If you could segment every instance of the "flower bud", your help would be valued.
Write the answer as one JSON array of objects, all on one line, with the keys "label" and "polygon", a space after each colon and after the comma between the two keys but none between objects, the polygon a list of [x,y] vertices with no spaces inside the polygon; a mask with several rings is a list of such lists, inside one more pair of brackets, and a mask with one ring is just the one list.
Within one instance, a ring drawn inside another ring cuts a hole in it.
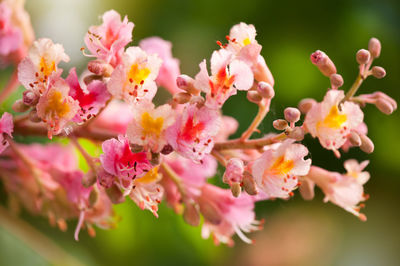
[{"label": "flower bud", "polygon": [[306,114],[317,102],[313,99],[309,98],[305,98],[299,102],[298,107],[301,112],[301,113]]},{"label": "flower bud", "polygon": [[357,62],[361,65],[366,64],[368,63],[371,57],[371,55],[369,51],[364,49],[360,49],[356,54],[356,58]]},{"label": "flower bud", "polygon": [[333,90],[334,89],[338,88],[342,86],[344,82],[342,76],[339,74],[333,74],[330,76],[330,80],[331,84]]},{"label": "flower bud", "polygon": [[173,152],[173,148],[170,144],[166,144],[168,145],[165,145],[161,151],[161,154],[166,155],[167,155]]},{"label": "flower bud", "polygon": [[39,95],[29,90],[25,90],[23,94],[23,103],[28,106],[34,106],[38,103],[39,99]]},{"label": "flower bud", "polygon": [[294,127],[293,130],[291,130],[288,136],[289,136],[289,138],[295,139],[297,141],[302,141],[304,138],[304,134],[305,136],[304,130],[300,127]]},{"label": "flower bud", "polygon": [[387,115],[388,115],[392,114],[394,110],[392,104],[391,106],[390,102],[385,99],[380,98],[380,99],[377,100],[375,104],[378,109],[383,113]]},{"label": "flower bud", "polygon": [[196,104],[197,107],[200,108],[204,106],[205,100],[203,97],[199,96],[193,96],[190,101],[192,103]]},{"label": "flower bud", "polygon": [[236,182],[234,182],[233,184],[232,182],[231,189],[232,195],[235,197],[239,197],[241,193],[241,188],[240,183]]},{"label": "flower bud", "polygon": [[310,57],[313,64],[316,65],[323,75],[329,77],[337,72],[334,64],[328,56],[323,52],[319,50],[310,55],[312,56]]},{"label": "flower bud", "polygon": [[117,204],[121,203],[125,201],[125,196],[124,198],[123,194],[120,189],[116,184],[112,184],[112,186],[106,189],[106,193],[109,198],[113,204]]},{"label": "flower bud", "polygon": [[256,91],[248,91],[247,94],[247,98],[250,102],[258,104],[262,99],[262,96]]},{"label": "flower bud", "polygon": [[192,95],[186,92],[181,92],[174,94],[173,99],[173,100],[179,104],[184,104],[190,101],[190,100],[192,96]]},{"label": "flower bud", "polygon": [[386,76],[386,72],[384,68],[383,67],[375,66],[373,67],[372,67],[371,71],[373,76],[376,78],[380,79]]},{"label": "flower bud", "polygon": [[103,77],[102,76],[94,75],[87,75],[89,76],[85,76],[83,80],[86,85],[89,85],[92,81],[97,80],[102,80]]},{"label": "flower bud", "polygon": [[26,111],[31,107],[27,105],[22,101],[24,100],[20,99],[16,101],[15,102],[12,106],[12,109],[16,112],[21,112],[21,113]]},{"label": "flower bud", "polygon": [[200,221],[200,215],[198,210],[194,204],[188,203],[184,205],[186,206],[185,207],[183,213],[183,218],[186,223],[192,226],[198,227],[197,226],[199,225]]},{"label": "flower bud", "polygon": [[29,114],[29,120],[35,123],[41,122],[41,118],[37,115],[37,111],[34,109],[30,111]]},{"label": "flower bud", "polygon": [[360,134],[361,144],[360,149],[368,154],[373,152],[374,148],[374,144],[373,144],[372,140],[365,135],[364,134]]},{"label": "flower bud", "polygon": [[99,197],[99,193],[97,189],[92,189],[92,190],[89,195],[89,207],[93,208],[92,207],[97,203]]},{"label": "flower bud", "polygon": [[231,185],[231,183],[239,182],[241,181],[244,170],[244,164],[242,160],[238,158],[230,158],[227,163],[225,172],[223,176],[223,182]]},{"label": "flower bud", "polygon": [[284,116],[287,121],[291,123],[295,123],[300,120],[301,113],[300,112],[297,108],[289,107],[284,110]]},{"label": "flower bud", "polygon": [[199,201],[199,205],[201,214],[203,215],[206,220],[212,224],[217,225],[221,223],[222,221],[221,213],[220,212],[216,205],[214,203],[203,199]]},{"label": "flower bud", "polygon": [[349,138],[350,143],[354,146],[359,147],[361,144],[361,140],[360,136],[356,133],[357,132],[351,131],[348,140]]},{"label": "flower bud", "polygon": [[87,188],[88,188],[94,184],[97,180],[97,177],[95,173],[94,174],[92,170],[89,170],[83,177],[81,181],[82,185]]},{"label": "flower bud", "polygon": [[379,57],[380,55],[381,49],[381,45],[380,41],[376,38],[371,38],[369,41],[368,48],[369,52],[370,52],[372,57],[375,58]]},{"label": "flower bud", "polygon": [[257,90],[260,95],[264,98],[271,99],[275,96],[275,93],[273,88],[269,83],[261,81],[261,82],[258,83]]},{"label": "flower bud", "polygon": [[288,124],[286,120],[280,119],[276,119],[278,120],[273,121],[273,127],[276,129],[282,131],[280,130],[285,130],[288,126]]},{"label": "flower bud", "polygon": [[313,199],[315,194],[314,191],[315,183],[311,180],[307,178],[303,178],[305,179],[302,179],[299,189],[301,195],[304,200],[311,200]]},{"label": "flower bud", "polygon": [[242,182],[244,190],[250,195],[257,195],[258,193],[257,185],[256,184],[253,177],[252,176],[249,172],[245,171],[243,175],[243,178]]},{"label": "flower bud", "polygon": [[188,76],[183,74],[184,75],[179,75],[176,80],[176,83],[179,88],[186,91],[186,92],[190,94],[196,95],[200,92],[199,91],[198,89],[194,87],[194,79]]},{"label": "flower bud", "polygon": [[89,71],[98,76],[110,77],[114,69],[113,68],[111,65],[103,61],[99,60],[94,60],[89,62],[87,67]]}]

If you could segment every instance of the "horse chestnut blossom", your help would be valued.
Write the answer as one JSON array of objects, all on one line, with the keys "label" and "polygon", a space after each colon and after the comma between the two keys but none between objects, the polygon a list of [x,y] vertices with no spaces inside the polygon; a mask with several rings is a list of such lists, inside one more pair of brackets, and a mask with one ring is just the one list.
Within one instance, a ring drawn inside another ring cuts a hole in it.
[{"label": "horse chestnut blossom", "polygon": [[[181,73],[178,60],[172,56],[171,43],[158,37],[152,37],[139,41],[139,46],[130,46],[134,24],[113,10],[104,12],[102,25],[90,26],[83,41],[91,54],[82,53],[94,59],[87,64],[88,71],[78,72],[74,66],[70,66],[69,74],[64,76],[58,63],[70,61],[62,45],[47,39],[29,40],[29,25],[13,18],[21,16],[26,23],[27,16],[21,5],[8,0],[0,2],[0,63],[11,62],[18,64],[8,84],[0,94],[1,104],[20,83],[26,88],[12,106],[15,114],[3,113],[0,120],[0,177],[15,213],[20,205],[32,214],[47,217],[50,223],[65,231],[70,220],[77,220],[74,236],[77,241],[80,230],[86,228],[90,236],[95,236],[95,228],[110,229],[115,226],[113,207],[129,198],[142,210],[149,210],[156,218],[162,201],[191,226],[202,226],[202,237],[207,238],[211,235],[215,243],[234,244],[235,234],[246,243],[253,243],[248,233],[262,229],[262,225],[254,211],[254,203],[278,198],[286,200],[295,195],[297,187],[305,200],[313,199],[315,185],[325,194],[325,201],[329,201],[365,221],[367,216],[359,211],[368,197],[364,192],[364,186],[371,176],[365,171],[368,161],[359,163],[353,158],[343,163],[348,173],[342,174],[313,165],[311,159],[306,157],[313,151],[302,142],[306,134],[318,139],[323,149],[333,151],[340,160],[339,148],[345,152],[356,146],[368,154],[374,151],[374,143],[367,135],[367,126],[362,109],[366,104],[373,104],[384,114],[389,115],[397,109],[397,102],[382,91],[365,94],[357,94],[362,84],[369,76],[383,78],[387,73],[381,66],[371,66],[381,51],[381,43],[375,38],[370,39],[368,49],[362,49],[355,54],[359,72],[355,82],[347,91],[342,89],[344,80],[328,54],[318,50],[310,56],[311,61],[324,76],[328,77],[331,85],[322,101],[306,98],[300,101],[298,108],[286,107],[281,117],[273,121],[274,132],[261,132],[258,128],[269,113],[274,94],[274,79],[261,52],[262,46],[256,39],[256,27],[242,22],[231,28],[225,45],[220,42],[211,56],[210,75],[204,58],[200,65],[200,72],[193,77]],[[243,132],[238,132],[239,122],[233,117],[225,116],[221,106],[239,91],[246,91],[248,100],[257,106],[258,112]],[[23,144],[16,142],[25,136],[48,136],[48,143],[41,145],[35,143]],[[159,89],[159,85],[171,93],[169,99],[158,105],[153,100]],[[81,139],[87,140],[100,151],[94,155]],[[221,182],[209,182],[216,178],[222,178]],[[78,164],[78,153],[83,161]]]}]

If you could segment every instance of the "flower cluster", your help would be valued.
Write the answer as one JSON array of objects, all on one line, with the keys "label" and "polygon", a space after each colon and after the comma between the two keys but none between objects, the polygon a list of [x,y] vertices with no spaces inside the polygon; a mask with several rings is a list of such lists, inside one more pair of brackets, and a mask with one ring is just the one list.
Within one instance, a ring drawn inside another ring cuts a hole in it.
[{"label": "flower cluster", "polygon": [[[24,113],[15,117],[5,112],[0,120],[0,175],[15,209],[20,205],[32,213],[48,217],[51,224],[57,224],[62,230],[66,229],[66,220],[78,218],[75,239],[81,228],[87,228],[90,235],[94,235],[94,225],[101,228],[111,228],[114,224],[112,205],[122,203],[128,197],[140,208],[158,216],[158,206],[163,200],[190,225],[198,227],[203,216],[202,233],[203,238],[213,237],[215,243],[233,244],[233,235],[238,235],[244,242],[253,243],[245,233],[261,229],[263,221],[255,219],[254,207],[256,202],[279,198],[288,199],[293,196],[297,187],[305,200],[313,199],[315,184],[325,195],[325,201],[329,201],[364,220],[366,216],[359,211],[367,198],[363,186],[371,176],[364,169],[369,161],[359,163],[354,159],[344,162],[346,174],[329,171],[312,164],[307,147],[301,143],[306,133],[318,139],[322,147],[332,151],[338,157],[352,147],[357,147],[370,154],[374,148],[372,140],[368,137],[362,109],[368,102],[387,115],[397,109],[397,102],[382,92],[355,96],[361,84],[370,75],[381,79],[386,74],[382,67],[371,67],[374,59],[379,57],[381,46],[377,39],[371,38],[368,50],[361,49],[356,56],[360,71],[355,83],[346,94],[341,88],[343,81],[331,59],[323,52],[317,51],[311,55],[311,60],[325,76],[330,77],[331,87],[321,102],[308,98],[301,101],[298,108],[289,107],[284,110],[284,119],[274,120],[273,127],[277,130],[257,138],[251,138],[269,111],[271,101],[275,94],[273,77],[261,52],[262,46],[257,42],[255,26],[243,23],[233,26],[225,42],[217,41],[217,49],[211,54],[209,70],[205,59],[199,65],[199,72],[193,77],[181,73],[179,62],[172,54],[172,44],[158,37],[151,37],[140,41],[139,46],[126,47],[132,40],[133,23],[113,10],[104,13],[101,25],[90,27],[84,39],[83,55],[91,58],[86,70],[79,78],[74,66],[64,78],[59,63],[70,61],[62,46],[49,39],[40,39],[30,42],[27,36],[31,29],[22,8],[13,6],[9,0],[0,4],[1,39],[0,44],[1,60],[9,59],[16,50],[30,47],[26,54],[17,61],[18,80],[25,88],[22,97],[13,104],[14,111]],[[248,100],[258,106],[258,114],[238,139],[228,139],[238,130],[238,122],[232,117],[224,116],[222,110],[224,103],[240,91],[246,93]],[[66,139],[67,147],[54,142],[44,145],[15,143],[11,135],[42,135]],[[152,100],[161,86],[171,93],[171,100],[157,107]],[[96,157],[90,156],[78,138],[89,139],[103,151]],[[213,185],[207,181],[216,175],[218,163],[225,169],[222,179],[224,187]],[[86,160],[88,170],[84,171],[77,166],[77,152]],[[21,18],[24,23],[14,19]]]}]

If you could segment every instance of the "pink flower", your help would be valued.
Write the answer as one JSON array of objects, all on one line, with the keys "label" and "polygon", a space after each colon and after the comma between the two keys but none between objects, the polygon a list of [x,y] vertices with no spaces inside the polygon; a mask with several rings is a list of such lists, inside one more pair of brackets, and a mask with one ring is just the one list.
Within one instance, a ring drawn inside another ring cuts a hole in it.
[{"label": "pink flower", "polygon": [[12,62],[17,63],[26,56],[27,48],[32,44],[34,38],[34,34],[28,13],[24,9],[24,1],[5,0],[0,3],[0,66],[4,66]]},{"label": "pink flower", "polygon": [[158,167],[154,167],[142,177],[134,180],[134,184],[132,189],[130,192],[129,196],[142,210],[146,209],[150,210],[158,219],[158,215],[157,213],[158,209],[158,205],[161,201],[164,191],[162,186],[158,182],[162,178],[158,173]]},{"label": "pink flower", "polygon": [[65,79],[70,88],[69,95],[75,100],[79,102],[80,109],[73,119],[74,122],[78,123],[82,123],[98,114],[101,108],[103,108],[110,97],[110,95],[107,90],[106,84],[99,80],[95,80],[90,83],[87,87],[82,88],[79,83],[75,68],[72,68],[69,73],[69,76]]},{"label": "pink flower", "polygon": [[5,112],[0,119],[0,154],[8,147],[8,143],[4,136],[5,135],[9,135],[7,136],[12,137],[13,127],[13,119],[12,115],[6,112]]},{"label": "pink flower", "polygon": [[254,178],[258,186],[270,197],[287,198],[293,194],[293,190],[298,187],[298,176],[303,176],[307,174],[310,168],[311,163],[311,159],[304,160],[303,157],[308,154],[308,149],[304,146],[300,144],[295,144],[293,140],[285,140],[285,141],[265,151],[262,156],[253,163],[252,172]]},{"label": "pink flower", "polygon": [[166,134],[166,129],[174,123],[175,119],[175,115],[170,105],[166,104],[155,108],[153,103],[146,101],[141,101],[135,108],[134,117],[127,130],[127,135],[130,142],[139,145],[144,146],[146,150],[149,149],[154,152],[160,152],[167,143]]},{"label": "pink flower", "polygon": [[[121,134],[125,134],[129,124],[133,118],[133,114],[131,111],[131,106],[124,102],[117,100],[112,100],[106,107],[97,117],[93,122],[93,127],[103,129],[116,133],[116,135]],[[122,112],[125,115],[121,115]]]},{"label": "pink flower", "polygon": [[363,122],[363,113],[358,105],[354,103],[346,101],[340,107],[339,105],[344,96],[344,92],[340,90],[329,90],[325,96],[323,101],[314,105],[307,114],[305,118],[304,124],[306,128],[311,134],[313,137],[317,137],[324,148],[332,150],[337,150],[345,143],[351,130],[355,129]]},{"label": "pink flower", "polygon": [[251,244],[252,242],[243,232],[248,233],[253,231],[260,230],[260,221],[255,220],[254,207],[254,199],[250,196],[244,193],[238,198],[234,198],[230,190],[223,189],[209,184],[205,184],[202,189],[202,193],[198,200],[200,206],[200,210],[205,218],[202,230],[202,238],[208,238],[212,234],[215,244],[219,244],[221,242],[232,246],[233,244],[232,236],[236,233],[244,242]]},{"label": "pink flower", "polygon": [[158,37],[150,37],[140,41],[139,46],[145,51],[149,54],[155,54],[159,56],[163,61],[156,81],[158,85],[164,87],[172,94],[182,91],[178,87],[176,81],[177,77],[180,75],[179,60],[172,57],[172,46],[171,42],[162,39]]},{"label": "pink flower", "polygon": [[363,185],[368,181],[370,174],[362,170],[368,165],[369,161],[365,161],[360,164],[355,160],[347,160],[344,164],[347,174],[340,174],[336,172],[330,172],[324,169],[314,166],[312,166],[307,177],[309,179],[321,188],[325,195],[324,202],[330,201],[335,204],[358,217],[365,222],[366,216],[360,213],[361,205],[359,203],[369,198],[364,193]]},{"label": "pink flower", "polygon": [[229,116],[225,116],[225,115],[221,117],[221,119],[222,123],[219,131],[215,139],[217,141],[224,141],[228,139],[229,137],[230,136],[236,132],[239,126],[239,125],[238,121],[234,118]]},{"label": "pink flower", "polygon": [[205,106],[199,108],[194,104],[188,104],[183,111],[182,114],[177,117],[175,124],[167,129],[167,138],[169,143],[174,149],[176,151],[184,157],[200,162],[205,155],[210,153],[214,144],[213,139],[219,131],[220,123],[220,119],[218,111],[209,108]]},{"label": "pink flower", "polygon": [[133,153],[130,148],[129,140],[125,136],[120,135],[118,139],[111,139],[103,142],[102,147],[104,154],[100,155],[100,160],[103,167],[105,171],[114,176],[115,176],[117,183],[120,187],[128,192],[132,189],[133,184],[133,180],[140,177],[150,170],[152,167],[147,157],[146,153],[142,152],[137,153]]},{"label": "pink flower", "polygon": [[68,62],[69,58],[64,52],[64,47],[60,44],[55,44],[49,39],[43,38],[35,41],[29,51],[28,56],[18,65],[18,78],[22,85],[28,90],[32,90],[36,93],[44,93],[48,83],[49,78],[54,72],[58,72],[58,65],[61,61]]},{"label": "pink flower", "polygon": [[91,53],[97,58],[106,62],[115,67],[121,62],[121,58],[124,51],[125,46],[132,41],[132,31],[135,25],[131,22],[128,22],[128,18],[125,16],[122,22],[121,17],[115,10],[111,10],[104,13],[102,17],[103,21],[103,24],[99,26],[91,26],[85,37],[85,43]]},{"label": "pink flower", "polygon": [[53,135],[60,134],[63,128],[74,118],[80,108],[79,106],[79,102],[68,95],[70,89],[66,81],[61,78],[54,72],[49,78],[49,86],[40,98],[38,103],[36,107],[38,116],[47,124],[48,130],[48,137],[51,139]]},{"label": "pink flower", "polygon": [[143,99],[152,100],[157,91],[157,86],[155,82],[162,62],[156,55],[149,55],[138,47],[129,47],[124,54],[122,59],[122,63],[118,65],[111,75],[111,79],[108,83],[108,89],[111,94],[120,99],[122,99],[127,102],[133,102],[135,103]]},{"label": "pink flower", "polygon": [[237,89],[247,91],[252,87],[254,79],[253,74],[249,66],[241,60],[234,59],[232,53],[222,48],[221,50],[213,52],[211,59],[211,78],[208,74],[205,59],[200,64],[200,71],[195,78],[195,87],[200,90],[204,91],[206,94],[206,106],[213,108],[220,108],[229,97],[236,94]]}]

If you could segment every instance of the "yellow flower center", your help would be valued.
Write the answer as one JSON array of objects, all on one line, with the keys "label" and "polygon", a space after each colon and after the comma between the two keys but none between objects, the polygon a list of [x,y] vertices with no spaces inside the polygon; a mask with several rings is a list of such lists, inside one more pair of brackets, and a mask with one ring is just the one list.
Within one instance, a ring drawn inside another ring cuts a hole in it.
[{"label": "yellow flower center", "polygon": [[251,43],[251,42],[249,38],[245,38],[243,41],[243,45],[246,46]]},{"label": "yellow flower center", "polygon": [[142,114],[141,121],[141,125],[143,129],[143,134],[146,136],[151,135],[155,135],[158,137],[160,136],[162,129],[164,121],[165,120],[161,117],[158,117],[154,119],[149,113],[146,112]]},{"label": "yellow flower center", "polygon": [[279,175],[286,175],[294,166],[294,162],[291,160],[285,160],[285,158],[284,156],[280,156],[268,170],[269,175],[270,174]]},{"label": "yellow flower center", "polygon": [[50,76],[52,72],[56,70],[55,62],[53,60],[49,65],[47,62],[45,58],[43,57],[42,56],[40,62],[39,66],[40,72],[44,75],[48,77]]},{"label": "yellow flower center", "polygon": [[61,118],[68,114],[70,110],[70,108],[67,102],[63,100],[63,98],[61,92],[57,91],[53,92],[52,92],[48,99],[47,104],[45,111],[46,115],[50,115],[49,114],[53,117]]},{"label": "yellow flower center", "polygon": [[144,82],[147,77],[149,76],[150,72],[151,71],[147,68],[141,68],[137,65],[139,64],[133,64],[130,69],[128,73],[128,79],[131,83],[135,82],[136,84],[140,84]]},{"label": "yellow flower center", "polygon": [[329,113],[325,118],[323,122],[323,125],[330,128],[334,129],[338,129],[341,128],[342,124],[347,121],[347,116],[344,114],[340,114],[338,109],[337,105],[333,105]]},{"label": "yellow flower center", "polygon": [[156,181],[158,177],[158,167],[153,167],[148,173],[142,177],[137,179],[138,182],[143,183],[151,183]]}]

